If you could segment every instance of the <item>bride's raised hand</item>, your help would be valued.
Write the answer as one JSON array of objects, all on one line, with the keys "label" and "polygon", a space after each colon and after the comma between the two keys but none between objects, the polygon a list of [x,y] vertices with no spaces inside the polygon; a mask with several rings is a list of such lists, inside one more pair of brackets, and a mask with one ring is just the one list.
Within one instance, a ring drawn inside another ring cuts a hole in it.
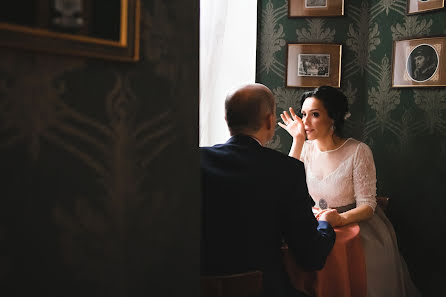
[{"label": "bride's raised hand", "polygon": [[306,135],[305,130],[305,128],[301,118],[297,116],[292,107],[289,108],[290,114],[290,116],[287,111],[282,112],[280,115],[283,122],[283,123],[279,122],[278,125],[284,129],[294,138],[299,139],[299,138],[305,140]]}]

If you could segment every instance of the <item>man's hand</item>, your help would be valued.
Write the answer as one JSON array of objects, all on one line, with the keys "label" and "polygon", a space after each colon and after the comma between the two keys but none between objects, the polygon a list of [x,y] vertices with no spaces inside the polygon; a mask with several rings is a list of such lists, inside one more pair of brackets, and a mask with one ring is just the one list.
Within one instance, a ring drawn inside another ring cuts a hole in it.
[{"label": "man's hand", "polygon": [[336,209],[328,209],[320,212],[317,216],[318,220],[327,221],[332,227],[341,226],[343,225],[342,220],[342,218]]}]

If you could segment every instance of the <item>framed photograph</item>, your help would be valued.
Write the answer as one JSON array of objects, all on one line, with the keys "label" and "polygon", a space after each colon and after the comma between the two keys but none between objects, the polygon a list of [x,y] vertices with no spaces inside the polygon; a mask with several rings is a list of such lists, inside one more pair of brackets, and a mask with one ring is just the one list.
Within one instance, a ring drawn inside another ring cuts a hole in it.
[{"label": "framed photograph", "polygon": [[407,0],[407,14],[414,14],[418,13],[427,12],[433,10],[444,8],[444,0]]},{"label": "framed photograph", "polygon": [[286,87],[317,87],[322,85],[326,85],[338,88],[340,87],[341,67],[342,45],[338,44],[313,44],[289,43],[287,48],[286,79]]},{"label": "framed photograph", "polygon": [[332,16],[340,16],[344,15],[344,0],[289,0],[288,15],[290,17],[309,17]]},{"label": "framed photograph", "polygon": [[446,86],[446,37],[434,37],[430,38],[423,38],[407,40],[395,41],[393,46],[392,83],[392,87],[431,87]]},{"label": "framed photograph", "polygon": [[139,57],[140,23],[141,5],[140,0],[113,0],[101,1],[79,0],[44,0],[40,1],[32,1],[34,9],[23,9],[23,1],[6,1],[0,15],[0,46],[47,52],[59,54],[76,55],[124,61],[138,61]]}]

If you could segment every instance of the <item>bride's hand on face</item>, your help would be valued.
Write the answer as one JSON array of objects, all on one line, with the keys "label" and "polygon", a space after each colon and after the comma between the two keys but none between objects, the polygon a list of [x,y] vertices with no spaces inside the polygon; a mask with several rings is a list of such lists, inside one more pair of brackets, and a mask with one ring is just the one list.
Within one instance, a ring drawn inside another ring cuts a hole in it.
[{"label": "bride's hand on face", "polygon": [[283,123],[279,122],[278,125],[287,131],[293,138],[305,140],[306,135],[305,130],[305,128],[301,118],[296,115],[292,107],[289,108],[290,112],[290,116],[287,111],[282,112],[280,115],[283,122]]}]

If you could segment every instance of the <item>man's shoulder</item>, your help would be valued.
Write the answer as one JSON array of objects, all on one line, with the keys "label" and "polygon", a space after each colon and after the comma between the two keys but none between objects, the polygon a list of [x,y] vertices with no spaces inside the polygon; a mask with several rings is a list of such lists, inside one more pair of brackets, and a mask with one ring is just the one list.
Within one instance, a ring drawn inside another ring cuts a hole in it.
[{"label": "man's shoulder", "polygon": [[303,168],[304,166],[302,162],[281,152],[267,147],[262,147],[263,151],[265,155],[269,157],[272,161],[276,162],[278,166],[280,166],[283,168]]},{"label": "man's shoulder", "polygon": [[225,144],[218,144],[211,146],[207,146],[199,147],[199,152],[201,157],[210,156],[229,155],[230,155],[233,150],[227,143],[223,143]]},{"label": "man's shoulder", "polygon": [[202,152],[210,151],[214,150],[214,147],[216,146],[202,146],[204,147],[199,147],[199,151]]},{"label": "man's shoulder", "polygon": [[224,143],[226,144],[219,144],[212,146],[200,147],[200,152],[202,156],[223,155],[229,158],[231,154],[244,154],[248,158],[257,158],[261,162],[267,162],[274,166],[279,166],[285,168],[303,167],[303,163],[299,160],[296,159],[276,150],[266,147],[258,146],[260,147],[250,147],[243,151],[243,153],[239,150],[235,151],[232,144]]},{"label": "man's shoulder", "polygon": [[227,145],[227,144],[223,143],[225,144],[216,144],[212,146],[205,146],[199,147],[199,151],[202,152],[218,152],[223,150]]}]

